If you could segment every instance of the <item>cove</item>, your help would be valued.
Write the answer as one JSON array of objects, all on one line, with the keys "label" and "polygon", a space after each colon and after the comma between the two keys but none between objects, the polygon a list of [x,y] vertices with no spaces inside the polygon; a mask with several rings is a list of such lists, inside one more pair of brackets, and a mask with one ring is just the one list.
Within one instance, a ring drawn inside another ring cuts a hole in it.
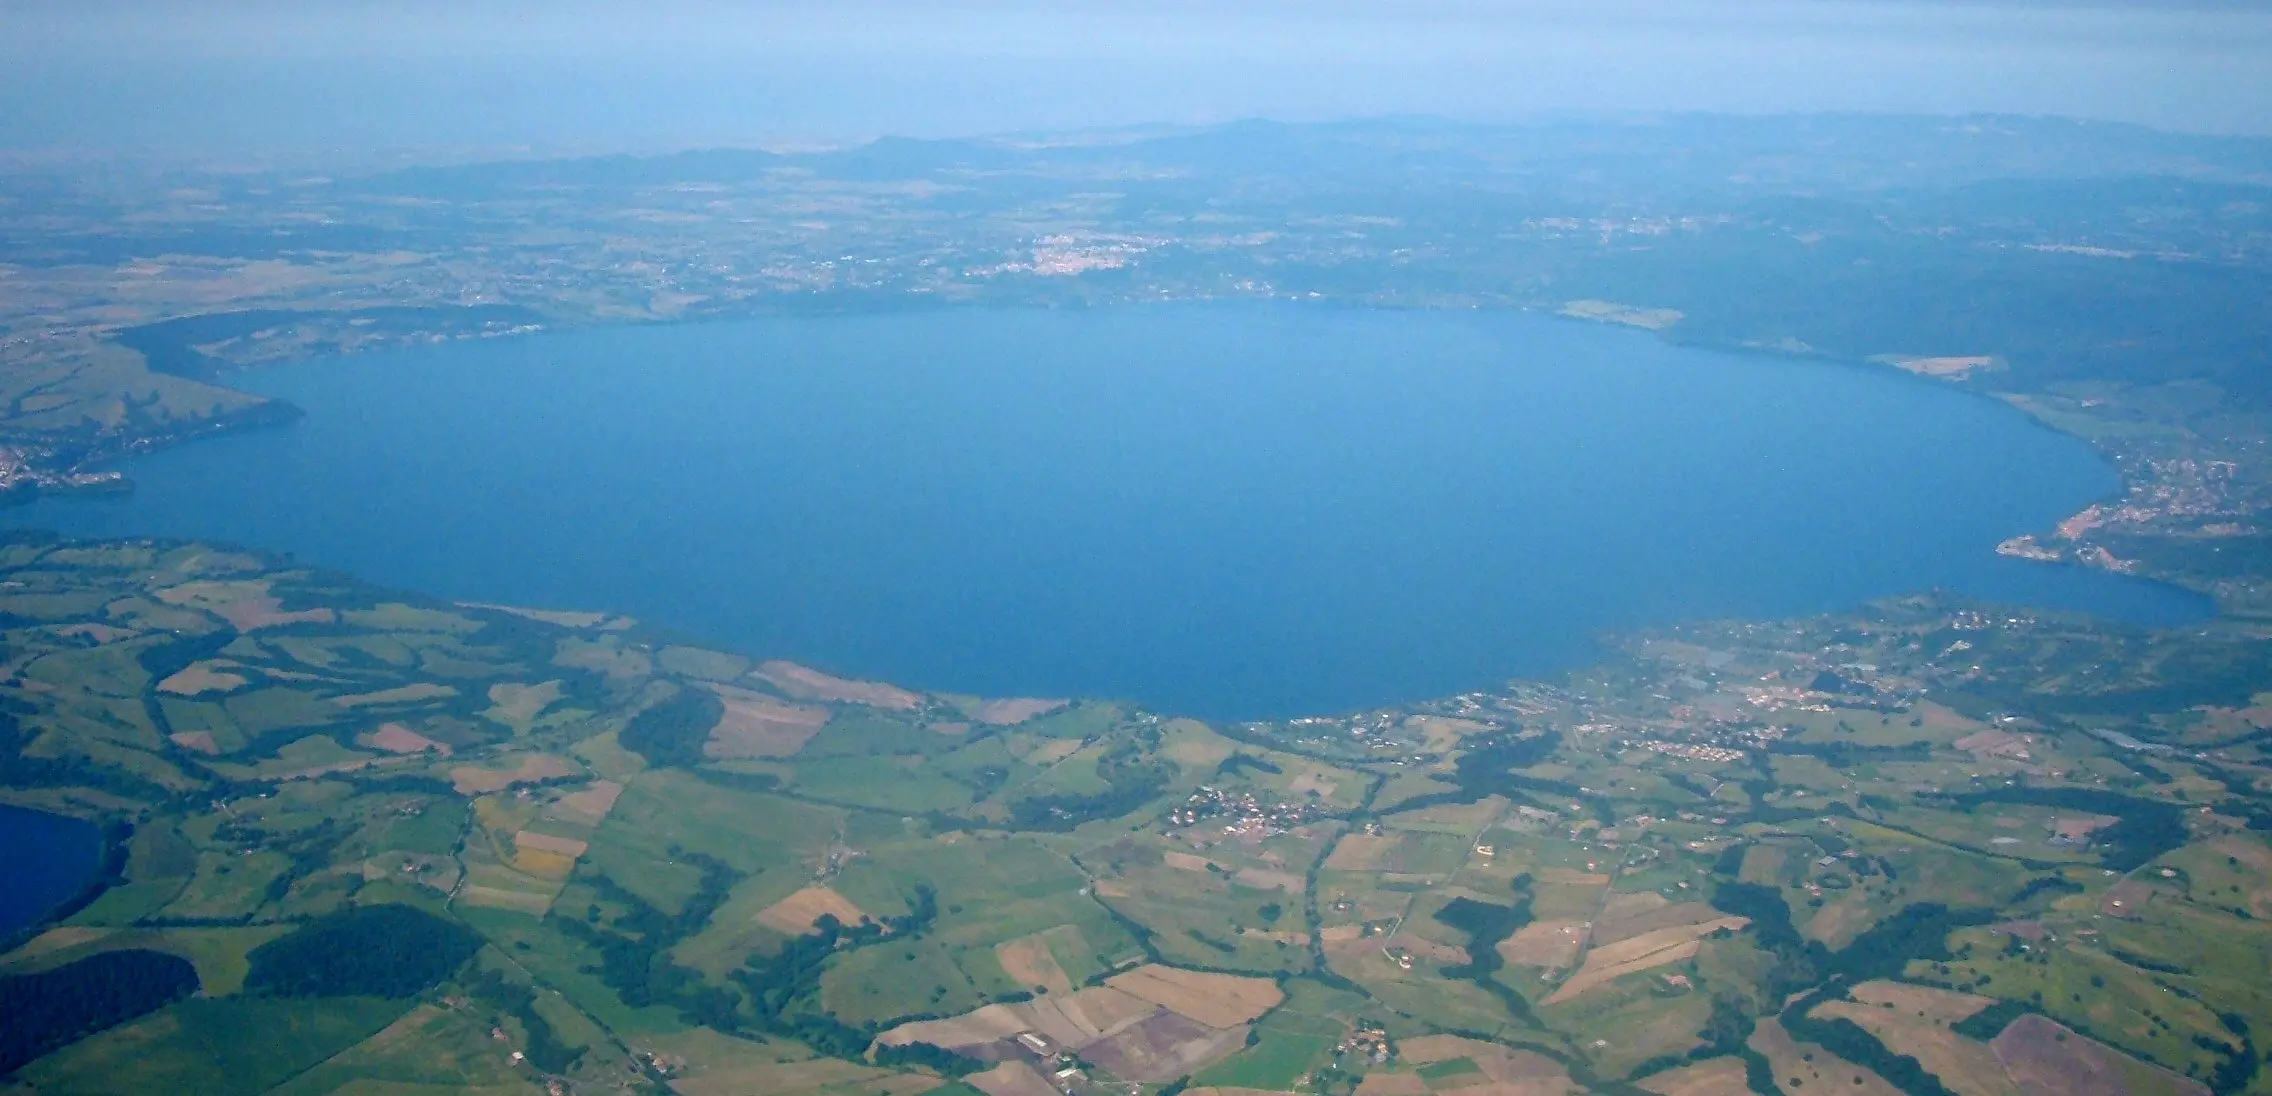
[{"label": "cove", "polygon": [[444,597],[545,607],[614,609],[712,645],[945,692],[1119,697],[1208,719],[1284,716],[1427,698],[1583,664],[1599,632],[1715,615],[1762,618],[1846,608],[1878,596],[1935,588],[2161,626],[2200,618],[2206,600],[2151,582],[1994,556],[1999,539],[2040,528],[2117,489],[2115,473],[2085,447],[1991,401],[1889,371],[1681,348],[1640,333],[1518,313],[1364,311],[1295,306],[1177,304],[1066,311],[981,309],[575,330],[304,363],[232,378],[306,409],[301,422],[163,451],[124,465],[140,488],[124,498],[40,501],[0,519],[82,535],[203,537],[292,553],[301,561]]},{"label": "cove", "polygon": [[103,846],[101,830],[85,820],[0,803],[0,881],[0,940],[36,923],[60,905],[80,894],[90,884],[101,865]]}]

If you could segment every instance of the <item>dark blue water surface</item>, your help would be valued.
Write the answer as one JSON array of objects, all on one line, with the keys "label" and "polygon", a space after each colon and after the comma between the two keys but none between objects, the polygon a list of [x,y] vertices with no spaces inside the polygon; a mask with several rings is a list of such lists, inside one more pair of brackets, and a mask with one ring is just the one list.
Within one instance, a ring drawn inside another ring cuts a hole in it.
[{"label": "dark blue water surface", "polygon": [[46,913],[77,894],[90,883],[100,865],[103,848],[101,832],[95,825],[80,819],[0,804],[0,939],[37,922]]},{"label": "dark blue water surface", "polygon": [[1583,662],[1596,631],[1716,614],[1761,617],[1826,610],[1930,586],[2159,624],[2198,618],[2206,603],[2169,586],[1994,556],[1999,539],[2043,527],[2116,488],[2114,472],[2084,447],[1992,402],[1886,371],[1676,348],[1641,334],[1526,315],[1181,305],[1084,311],[988,310],[575,331],[307,363],[239,378],[310,412],[294,426],[206,441],[133,461],[139,491],[118,501],[43,502],[5,519],[81,533],[225,538],[441,596],[550,607],[614,609],[742,651],[943,691],[1131,697],[1170,711],[1217,717],[1302,713],[1429,697]]}]

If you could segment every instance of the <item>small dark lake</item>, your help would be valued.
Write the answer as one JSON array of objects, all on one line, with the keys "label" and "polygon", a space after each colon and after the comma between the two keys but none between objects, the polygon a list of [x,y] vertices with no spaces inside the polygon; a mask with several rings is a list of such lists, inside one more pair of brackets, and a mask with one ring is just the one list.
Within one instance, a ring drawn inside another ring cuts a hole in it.
[{"label": "small dark lake", "polygon": [[103,846],[100,828],[84,820],[0,803],[0,880],[0,938],[38,922],[42,916],[76,895],[92,881],[101,864]]},{"label": "small dark lake", "polygon": [[1132,697],[1167,711],[1223,718],[1315,712],[1440,695],[1583,663],[1596,632],[1702,616],[1799,614],[1932,587],[2158,625],[2199,618],[2206,601],[2164,585],[1994,556],[1999,539],[2042,528],[2116,488],[2115,473],[2085,448],[1996,403],[1887,371],[1678,348],[1639,333],[1520,314],[1181,305],[1078,311],[979,310],[572,331],[308,363],[234,378],[306,408],[303,422],[165,451],[127,465],[141,489],[119,500],[42,502],[0,519],[91,535],[155,534],[233,540],[439,596],[549,607],[617,609],[717,645],[924,688],[988,694]]}]

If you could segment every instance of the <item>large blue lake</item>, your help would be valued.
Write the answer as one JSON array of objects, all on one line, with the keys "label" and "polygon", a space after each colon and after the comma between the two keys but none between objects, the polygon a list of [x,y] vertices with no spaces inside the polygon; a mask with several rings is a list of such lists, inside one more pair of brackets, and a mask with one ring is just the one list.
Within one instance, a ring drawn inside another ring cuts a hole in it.
[{"label": "large blue lake", "polygon": [[2085,448],[1995,403],[1886,371],[1676,348],[1642,334],[1528,315],[1180,305],[1082,311],[990,310],[585,330],[306,363],[236,378],[309,411],[297,425],[202,442],[131,462],[140,490],[122,500],[42,502],[3,519],[82,533],[225,538],[440,596],[550,607],[614,609],[734,649],[942,691],[1131,697],[1168,711],[1224,718],[1326,711],[1440,695],[1583,663],[1598,631],[1704,616],[1805,614],[1931,586],[2157,624],[2199,617],[2202,600],[2154,583],[1994,556],[2000,538],[2041,528],[2116,488],[2114,472]]},{"label": "large blue lake", "polygon": [[94,824],[78,819],[0,803],[0,939],[32,924],[92,883],[103,852],[101,832]]}]

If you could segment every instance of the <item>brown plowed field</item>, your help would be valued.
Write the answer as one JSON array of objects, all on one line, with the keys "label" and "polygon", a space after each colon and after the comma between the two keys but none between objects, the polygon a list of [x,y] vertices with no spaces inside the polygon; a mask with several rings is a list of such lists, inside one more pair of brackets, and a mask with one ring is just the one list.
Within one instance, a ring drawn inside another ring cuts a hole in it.
[{"label": "brown plowed field", "polygon": [[2173,1096],[2208,1096],[2210,1090],[2200,1083],[2131,1058],[2071,1031],[2044,1016],[2029,1014],[2015,1020],[1990,1044],[2009,1077],[2029,1096],[2124,1096],[2135,1093],[2161,1093]]},{"label": "brown plowed field", "polygon": [[997,960],[1010,978],[1025,987],[1045,987],[1051,995],[1069,994],[1074,990],[1071,981],[1049,950],[1047,941],[1042,933],[1037,933],[998,944],[995,949]]},{"label": "brown plowed field", "polygon": [[1753,1096],[1747,1081],[1745,1067],[1740,1059],[1730,1057],[1712,1060],[1654,1075],[1639,1082],[1640,1087],[1663,1096]]},{"label": "brown plowed field", "polygon": [[911,710],[923,704],[921,695],[884,683],[860,681],[838,677],[784,660],[772,660],[761,664],[754,674],[791,696],[809,700],[856,703],[893,710]]},{"label": "brown plowed field", "polygon": [[824,708],[789,703],[753,691],[713,684],[708,687],[721,699],[723,710],[704,747],[705,756],[713,758],[775,758],[795,755],[827,722],[831,714]]},{"label": "brown plowed field", "polygon": [[1571,999],[1624,975],[1683,960],[1695,956],[1702,937],[1722,927],[1740,929],[1749,923],[1746,917],[1721,917],[1707,922],[1657,930],[1588,951],[1582,968],[1543,1002],[1553,1004]]},{"label": "brown plowed field", "polygon": [[984,701],[972,715],[979,722],[997,726],[1018,724],[1064,707],[1069,702],[1061,699],[1024,698],[1008,698]]},{"label": "brown plowed field", "polygon": [[1503,959],[1510,964],[1556,969],[1569,967],[1575,964],[1589,939],[1588,932],[1579,921],[1536,922],[1525,926],[1499,945],[1498,950]]},{"label": "brown plowed field", "polygon": [[1110,986],[1213,1027],[1229,1027],[1256,1019],[1283,1001],[1283,994],[1276,983],[1265,979],[1184,970],[1155,964],[1136,968],[1106,980]]},{"label": "brown plowed field", "polygon": [[1082,1057],[1122,1079],[1150,1082],[1172,1081],[1241,1049],[1248,1029],[1243,1024],[1220,1030],[1183,1015],[1163,1011],[1109,1038],[1100,1040],[1081,1049]]}]

